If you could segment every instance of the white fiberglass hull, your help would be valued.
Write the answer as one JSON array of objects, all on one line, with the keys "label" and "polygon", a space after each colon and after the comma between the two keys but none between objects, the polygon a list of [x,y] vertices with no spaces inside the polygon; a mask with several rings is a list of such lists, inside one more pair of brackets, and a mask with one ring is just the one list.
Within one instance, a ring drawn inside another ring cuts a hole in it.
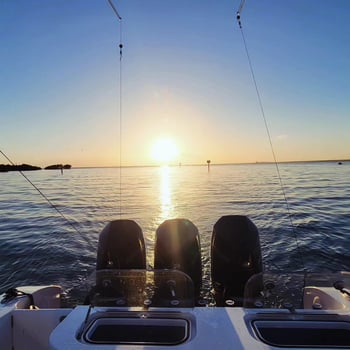
[{"label": "white fiberglass hull", "polygon": [[[0,326],[1,350],[53,349],[57,350],[78,349],[157,349],[170,347],[176,349],[277,349],[281,347],[288,349],[302,348],[307,349],[316,348],[329,349],[350,347],[350,298],[339,291],[326,288],[306,287],[304,291],[304,303],[307,308],[294,310],[280,309],[264,309],[233,307],[203,307],[177,308],[95,307],[84,305],[66,309],[57,307],[58,286],[30,288],[33,297],[40,296],[42,308],[28,309],[29,296],[20,296],[7,303],[3,303],[0,309]],[[314,300],[329,308],[316,310],[311,307]]]}]

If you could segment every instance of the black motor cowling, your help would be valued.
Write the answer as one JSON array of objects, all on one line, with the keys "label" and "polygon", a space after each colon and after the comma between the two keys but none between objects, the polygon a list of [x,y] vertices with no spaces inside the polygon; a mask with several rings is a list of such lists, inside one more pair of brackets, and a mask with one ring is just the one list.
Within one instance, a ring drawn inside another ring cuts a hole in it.
[{"label": "black motor cowling", "polygon": [[244,288],[247,281],[251,276],[262,271],[262,261],[258,229],[247,216],[231,215],[221,217],[214,226],[211,243],[211,275],[216,305],[221,306],[227,306],[226,301],[230,299],[232,306],[243,306]]},{"label": "black motor cowling", "polygon": [[188,275],[192,280],[194,284],[194,294],[195,298],[199,297],[202,281],[201,252],[199,233],[197,227],[190,221],[186,219],[171,219],[164,222],[159,226],[156,232],[156,236],[154,260],[154,269],[175,269],[180,270]]},{"label": "black motor cowling", "polygon": [[107,269],[146,269],[146,252],[143,234],[139,225],[135,221],[129,220],[121,219],[119,220],[114,220],[107,224],[100,234],[97,255],[96,270]]}]

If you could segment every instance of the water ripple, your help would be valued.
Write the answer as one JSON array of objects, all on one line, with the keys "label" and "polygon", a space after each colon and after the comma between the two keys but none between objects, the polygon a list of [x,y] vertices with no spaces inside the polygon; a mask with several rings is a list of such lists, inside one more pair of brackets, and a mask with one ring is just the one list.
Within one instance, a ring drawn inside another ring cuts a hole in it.
[{"label": "water ripple", "polygon": [[0,251],[1,261],[0,284],[2,289],[21,284],[59,283],[68,289],[82,282],[94,267],[99,233],[109,221],[122,217],[136,220],[143,229],[147,251],[147,264],[153,266],[155,232],[160,223],[169,218],[178,217],[188,218],[198,227],[201,239],[204,288],[210,289],[210,242],[214,224],[223,215],[237,214],[249,216],[259,229],[265,270],[292,271],[301,271],[305,268],[311,271],[325,270],[333,271],[350,269],[350,214],[350,179],[348,166],[336,167],[331,163],[305,163],[301,164],[282,164],[280,169],[290,210],[290,218],[274,165],[264,164],[224,166],[212,166],[209,174],[206,167],[142,168],[124,168],[122,174],[122,198],[120,198],[119,169],[72,169],[63,174],[47,171],[31,172],[28,176],[69,220],[77,230],[73,229],[22,177],[15,173],[0,174]]}]

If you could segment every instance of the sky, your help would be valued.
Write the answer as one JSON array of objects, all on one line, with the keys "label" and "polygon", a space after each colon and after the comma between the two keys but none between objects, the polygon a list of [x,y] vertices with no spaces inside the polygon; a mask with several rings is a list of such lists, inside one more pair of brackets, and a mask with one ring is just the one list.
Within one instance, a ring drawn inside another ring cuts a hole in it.
[{"label": "sky", "polygon": [[[16,164],[26,163],[42,166],[59,163],[81,166],[157,165],[162,162],[189,164],[223,163],[264,162],[273,160],[268,132],[277,161],[296,161],[350,158],[350,1],[346,0],[246,0],[241,15],[242,27],[268,128],[267,132],[236,16],[241,0],[113,0],[114,4],[122,18],[122,27],[106,0],[0,0],[0,149]],[[120,37],[124,45],[121,63],[119,56]],[[9,162],[0,154],[0,164]]]}]

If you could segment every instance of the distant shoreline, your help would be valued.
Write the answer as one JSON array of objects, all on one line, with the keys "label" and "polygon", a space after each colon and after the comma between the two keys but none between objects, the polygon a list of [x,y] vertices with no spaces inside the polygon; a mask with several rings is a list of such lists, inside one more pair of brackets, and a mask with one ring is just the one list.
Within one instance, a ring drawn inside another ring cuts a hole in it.
[{"label": "distant shoreline", "polygon": [[[23,163],[25,164],[16,165],[12,164],[0,164],[0,172],[21,171],[33,171],[42,170],[42,168],[38,166],[27,164]],[[55,165],[50,165],[44,168],[46,170],[56,170],[71,169],[71,165],[69,164],[61,165],[63,164],[53,164]]]},{"label": "distant shoreline", "polygon": [[[294,161],[280,161],[276,164],[295,164],[300,163],[300,164],[305,163],[341,163],[350,162],[350,159],[332,159],[328,160],[316,160]],[[248,162],[226,163],[217,163],[211,162],[209,166],[218,166],[241,165],[262,165],[275,164],[275,162],[271,161],[264,161],[260,162]],[[209,165],[205,162],[206,163],[202,163],[174,164],[163,165],[170,167],[176,167],[199,166],[203,166],[207,167]],[[83,166],[73,167],[76,169],[88,169],[93,168],[91,169],[97,168],[95,169],[102,168],[120,168],[120,166],[118,165],[113,166],[112,164],[107,166]],[[136,168],[159,167],[164,166],[161,164],[159,165],[123,165],[121,168]]]},{"label": "distant shoreline", "polygon": [[[44,168],[27,164],[16,165],[4,164],[0,164],[0,172],[21,171],[51,170],[71,169],[72,167],[69,163],[64,165],[60,164],[51,165]],[[308,160],[302,161],[298,160],[292,161],[280,161],[276,164],[295,164],[316,163],[333,163],[342,164],[346,162],[350,162],[350,159],[329,159],[327,160]],[[248,162],[226,163],[215,163],[211,162],[209,166],[219,166],[242,165],[264,165],[275,164],[274,162],[270,161],[263,161],[259,162]],[[198,164],[192,164],[169,164],[164,166],[172,167],[203,166],[207,167],[209,165],[206,163]],[[120,168],[117,164],[116,166],[82,166],[74,167],[74,169],[114,168]],[[159,167],[163,165],[126,165],[121,168],[133,168],[152,167]]]}]

